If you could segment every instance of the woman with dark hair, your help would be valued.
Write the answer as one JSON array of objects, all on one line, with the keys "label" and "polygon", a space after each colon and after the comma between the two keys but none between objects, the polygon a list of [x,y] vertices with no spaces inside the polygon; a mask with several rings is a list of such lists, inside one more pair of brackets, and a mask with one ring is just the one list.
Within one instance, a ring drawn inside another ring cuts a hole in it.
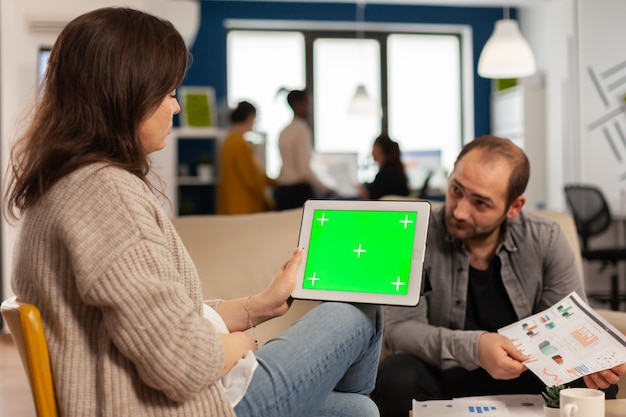
[{"label": "woman with dark hair", "polygon": [[262,292],[233,300],[212,300],[204,303],[198,274],[176,231],[154,194],[157,189],[149,184],[150,165],[149,154],[165,146],[174,115],[180,110],[175,90],[185,76],[189,55],[183,40],[171,23],[139,11],[125,8],[105,8],[86,13],[67,24],[52,48],[48,69],[28,126],[12,150],[4,204],[7,216],[21,225],[15,248],[11,285],[19,300],[36,305],[41,312],[49,352],[59,416],[212,416],[379,415],[376,407],[368,397],[374,384],[382,334],[381,307],[323,302],[277,338],[258,348],[254,339],[242,331],[287,312],[302,251],[297,248]]},{"label": "woman with dark hair", "polygon": [[373,182],[364,184],[361,188],[361,197],[365,199],[378,199],[386,195],[395,195],[406,196],[409,194],[408,181],[400,156],[401,155],[398,143],[394,141],[385,133],[381,133],[375,140],[373,144],[372,153],[373,159],[379,166],[379,170]]},{"label": "woman with dark hair", "polygon": [[281,210],[302,207],[306,200],[320,195],[329,196],[334,192],[317,177],[311,167],[311,161],[313,154],[313,136],[307,120],[310,114],[311,100],[306,90],[292,90],[287,95],[287,102],[293,113],[293,119],[283,130],[279,136],[278,143],[282,164],[274,195],[276,202],[276,209]]},{"label": "woman with dark hair", "polygon": [[220,156],[220,182],[218,190],[217,214],[247,214],[265,211],[272,209],[274,204],[266,190],[267,186],[275,186],[275,181],[268,177],[255,156],[251,144],[243,137],[246,132],[253,130],[257,112],[255,106],[246,101],[242,101],[230,112],[231,129],[222,146]]}]

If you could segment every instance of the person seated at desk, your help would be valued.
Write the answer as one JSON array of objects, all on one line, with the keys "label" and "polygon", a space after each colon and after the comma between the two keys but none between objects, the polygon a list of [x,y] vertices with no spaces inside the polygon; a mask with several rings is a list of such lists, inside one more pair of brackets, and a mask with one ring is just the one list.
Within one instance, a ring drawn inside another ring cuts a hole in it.
[{"label": "person seated at desk", "polygon": [[378,199],[386,195],[392,195],[409,196],[408,179],[403,166],[400,156],[401,155],[398,143],[392,140],[387,133],[381,133],[374,141],[372,148],[372,156],[374,160],[379,166],[379,170],[375,177],[374,181],[370,183],[362,184],[360,188],[360,196],[364,199]]},{"label": "person seated at desk", "polygon": [[266,187],[275,185],[276,181],[268,177],[255,157],[252,147],[244,138],[244,134],[252,130],[256,119],[257,110],[254,105],[246,101],[242,101],[230,112],[231,129],[222,146],[220,166],[220,182],[218,190],[218,200],[217,210],[218,214],[246,214],[267,211],[273,208],[274,202],[266,191]]},{"label": "person seated at desk", "polygon": [[[456,161],[448,182],[445,204],[430,215],[424,267],[432,286],[432,292],[421,299],[417,307],[385,307],[385,341],[392,354],[381,362],[375,390],[372,395],[383,417],[407,416],[412,400],[431,400],[480,395],[515,394],[539,394],[546,386],[522,363],[526,358],[508,338],[497,333],[498,329],[550,307],[574,290],[585,300],[582,282],[571,247],[557,223],[522,211],[525,201],[524,193],[530,174],[530,165],[524,152],[509,140],[492,136],[478,138],[464,146]],[[626,373],[626,364],[615,368],[589,375],[572,383],[576,386],[609,389],[606,393],[607,398],[615,398],[617,381]]]}]

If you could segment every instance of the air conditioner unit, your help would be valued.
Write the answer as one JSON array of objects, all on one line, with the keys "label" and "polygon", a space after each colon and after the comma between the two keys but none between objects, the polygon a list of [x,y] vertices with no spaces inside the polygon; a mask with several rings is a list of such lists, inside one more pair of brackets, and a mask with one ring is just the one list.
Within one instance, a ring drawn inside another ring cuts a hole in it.
[{"label": "air conditioner unit", "polygon": [[68,22],[67,20],[52,20],[34,19],[30,19],[28,26],[30,31],[37,32],[52,32],[57,33],[61,31],[65,27]]}]

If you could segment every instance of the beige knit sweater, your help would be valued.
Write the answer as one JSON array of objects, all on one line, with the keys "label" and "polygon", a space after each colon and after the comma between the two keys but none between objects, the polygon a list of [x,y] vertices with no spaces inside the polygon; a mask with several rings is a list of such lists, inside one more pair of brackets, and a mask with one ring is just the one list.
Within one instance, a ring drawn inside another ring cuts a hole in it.
[{"label": "beige knit sweater", "polygon": [[171,223],[148,187],[134,175],[117,168],[92,165],[72,173],[54,186],[37,205],[25,213],[16,245],[12,283],[18,299],[37,305],[41,311],[49,347],[56,394],[61,416],[213,416],[234,416],[233,411],[223,391],[216,382],[223,363],[222,346],[212,325],[202,317],[202,298],[200,282],[193,264]]}]

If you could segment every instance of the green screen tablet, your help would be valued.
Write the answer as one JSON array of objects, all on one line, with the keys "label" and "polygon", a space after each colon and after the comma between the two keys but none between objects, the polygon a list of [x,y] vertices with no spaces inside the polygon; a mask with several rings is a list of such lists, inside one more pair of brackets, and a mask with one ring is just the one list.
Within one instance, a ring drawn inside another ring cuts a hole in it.
[{"label": "green screen tablet", "polygon": [[298,245],[304,249],[304,257],[298,271],[296,288],[291,296],[295,298],[397,305],[417,305],[420,293],[428,222],[430,213],[430,204],[425,201],[411,200],[393,201],[387,200],[365,201],[343,200],[308,200],[304,206]]}]

